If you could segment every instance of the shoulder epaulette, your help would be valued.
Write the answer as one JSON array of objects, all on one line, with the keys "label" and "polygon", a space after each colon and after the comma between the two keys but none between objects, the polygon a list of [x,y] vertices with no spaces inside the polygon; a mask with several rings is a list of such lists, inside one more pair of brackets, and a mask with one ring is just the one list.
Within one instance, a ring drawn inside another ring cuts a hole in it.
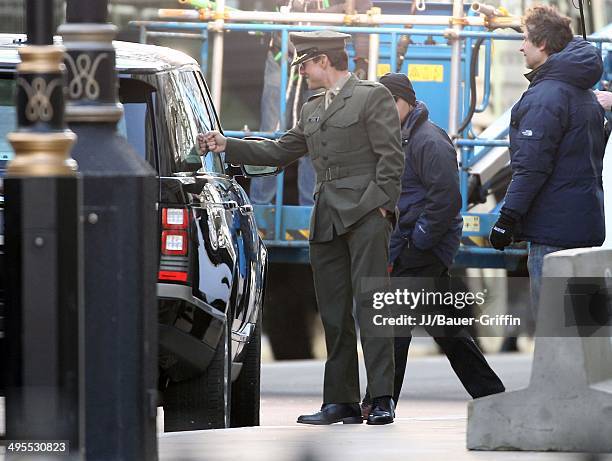
[{"label": "shoulder epaulette", "polygon": [[325,95],[325,92],[320,92],[322,93],[315,94],[309,97],[307,101],[308,102],[314,99]]},{"label": "shoulder epaulette", "polygon": [[359,85],[374,87],[380,85],[378,82],[375,82],[367,80],[360,80],[356,83]]}]

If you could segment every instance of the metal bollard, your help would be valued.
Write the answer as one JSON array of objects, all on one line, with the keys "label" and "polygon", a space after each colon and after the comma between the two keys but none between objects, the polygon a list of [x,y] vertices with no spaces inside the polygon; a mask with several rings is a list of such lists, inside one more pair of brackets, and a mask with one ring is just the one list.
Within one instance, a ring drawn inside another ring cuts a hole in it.
[{"label": "metal bollard", "polygon": [[[79,412],[80,382],[79,352],[82,344],[79,337],[79,323],[82,316],[82,282],[80,276],[81,264],[80,185],[74,160],[69,157],[69,150],[77,137],[65,126],[63,87],[64,78],[63,49],[53,45],[53,3],[43,0],[29,0],[26,5],[28,43],[19,49],[21,59],[15,81],[18,129],[7,136],[15,151],[15,157],[9,164],[4,182],[6,257],[4,264],[7,286],[6,340],[7,344],[6,391],[6,440],[37,441],[46,440],[64,443],[62,453],[72,459],[81,459],[80,429],[84,423]],[[7,460],[24,454],[7,450]]]},{"label": "metal bollard", "polygon": [[156,420],[157,384],[157,300],[155,289],[157,262],[156,216],[157,184],[155,172],[117,132],[117,124],[123,112],[118,100],[114,50],[112,41],[117,32],[115,26],[106,23],[108,1],[94,0],[67,1],[67,23],[59,28],[67,51],[68,86],[67,121],[80,138],[72,151],[83,176],[85,348],[85,451],[87,460],[157,460]]}]

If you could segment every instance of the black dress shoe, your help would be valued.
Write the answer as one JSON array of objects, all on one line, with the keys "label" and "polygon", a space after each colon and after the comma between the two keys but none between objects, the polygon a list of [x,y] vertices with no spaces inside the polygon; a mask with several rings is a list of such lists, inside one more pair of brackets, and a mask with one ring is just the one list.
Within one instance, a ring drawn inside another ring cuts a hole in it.
[{"label": "black dress shoe", "polygon": [[390,396],[385,396],[379,397],[373,399],[371,411],[367,419],[367,425],[381,425],[393,423],[395,414],[394,412],[395,408],[393,400]]},{"label": "black dress shoe", "polygon": [[323,404],[320,411],[311,415],[302,415],[297,419],[297,423],[319,425],[327,425],[341,422],[345,424],[361,424],[362,422],[361,410],[359,404],[355,403],[348,404],[346,403],[336,404],[330,403],[328,404]]}]

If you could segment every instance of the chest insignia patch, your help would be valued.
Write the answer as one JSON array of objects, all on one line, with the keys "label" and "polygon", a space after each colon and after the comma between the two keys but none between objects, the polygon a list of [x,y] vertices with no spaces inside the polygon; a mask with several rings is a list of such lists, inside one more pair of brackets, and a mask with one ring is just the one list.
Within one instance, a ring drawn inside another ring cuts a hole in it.
[{"label": "chest insignia patch", "polygon": [[312,122],[317,123],[320,119],[320,117],[316,116],[317,117],[312,117],[308,118],[307,122]]}]

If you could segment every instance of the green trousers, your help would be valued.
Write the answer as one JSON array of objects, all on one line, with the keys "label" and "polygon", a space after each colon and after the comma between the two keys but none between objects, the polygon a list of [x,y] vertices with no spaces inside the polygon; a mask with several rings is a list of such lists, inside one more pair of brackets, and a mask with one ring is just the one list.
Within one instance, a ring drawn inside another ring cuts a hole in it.
[{"label": "green trousers", "polygon": [[[363,218],[342,235],[335,235],[331,242],[310,242],[310,257],[313,271],[317,300],[325,333],[327,356],[325,368],[323,403],[347,403],[360,402],[356,331],[353,313],[353,298],[359,291],[363,277],[387,278],[389,236],[391,232],[391,223],[376,209]],[[366,337],[362,334],[361,339],[367,373],[368,387],[373,397],[393,395],[394,365],[393,337]]]}]

